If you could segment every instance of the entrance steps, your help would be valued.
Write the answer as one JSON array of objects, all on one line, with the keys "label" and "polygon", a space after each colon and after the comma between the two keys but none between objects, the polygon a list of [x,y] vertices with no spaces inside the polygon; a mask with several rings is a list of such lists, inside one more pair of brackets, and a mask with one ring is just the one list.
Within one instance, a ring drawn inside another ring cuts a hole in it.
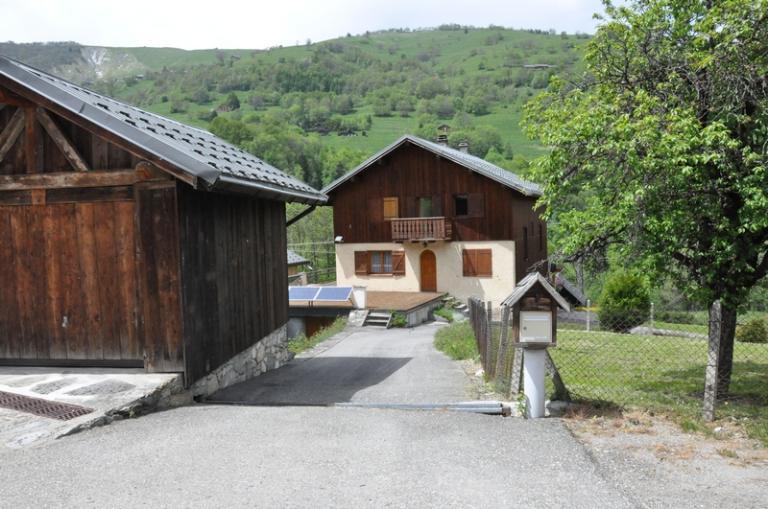
[{"label": "entrance steps", "polygon": [[443,303],[444,307],[452,309],[466,317],[470,316],[469,315],[469,309],[467,304],[449,294],[443,298]]},{"label": "entrance steps", "polygon": [[391,323],[393,313],[378,311],[372,311],[367,314],[363,326],[375,326],[380,327],[389,328]]}]

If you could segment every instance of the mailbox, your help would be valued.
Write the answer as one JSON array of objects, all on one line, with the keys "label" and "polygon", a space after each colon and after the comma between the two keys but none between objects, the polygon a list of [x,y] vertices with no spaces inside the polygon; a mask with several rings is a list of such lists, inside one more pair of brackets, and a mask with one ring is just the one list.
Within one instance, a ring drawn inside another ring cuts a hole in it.
[{"label": "mailbox", "polygon": [[534,272],[522,279],[510,296],[501,303],[511,308],[512,324],[512,337],[514,346],[531,349],[552,347],[556,345],[556,323],[558,307],[570,311],[570,305],[540,273]]}]

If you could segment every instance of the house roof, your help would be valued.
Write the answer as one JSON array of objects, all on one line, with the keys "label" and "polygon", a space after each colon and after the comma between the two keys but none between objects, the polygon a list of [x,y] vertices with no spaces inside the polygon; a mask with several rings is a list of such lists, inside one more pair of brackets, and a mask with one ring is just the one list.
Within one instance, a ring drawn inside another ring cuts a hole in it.
[{"label": "house roof", "polygon": [[0,75],[39,96],[109,132],[191,176],[207,190],[233,190],[288,201],[296,201],[314,204],[324,203],[328,198],[310,186],[284,173],[258,158],[230,144],[208,132],[140,109],[110,98],[0,55]]},{"label": "house roof", "polygon": [[566,278],[561,273],[557,273],[556,280],[556,285],[561,288],[560,292],[564,292],[570,295],[579,305],[583,306],[587,306],[587,301],[586,297],[580,289]]},{"label": "house roof", "polygon": [[295,252],[289,249],[287,252],[287,266],[299,265],[309,263],[309,261]]},{"label": "house roof", "polygon": [[566,311],[570,311],[570,305],[552,286],[545,277],[538,272],[532,272],[525,276],[517,285],[514,290],[507,298],[502,301],[502,305],[512,306],[520,301],[528,291],[538,284],[542,286],[558,304],[562,308]]},{"label": "house roof", "polygon": [[422,148],[454,162],[468,169],[517,191],[526,196],[538,197],[542,194],[539,185],[524,180],[513,173],[473,155],[433,142],[411,135],[405,135],[369,158],[352,170],[334,181],[324,188],[323,192],[327,194],[331,192],[351,178],[364,170],[372,164],[401,146],[408,143]]}]

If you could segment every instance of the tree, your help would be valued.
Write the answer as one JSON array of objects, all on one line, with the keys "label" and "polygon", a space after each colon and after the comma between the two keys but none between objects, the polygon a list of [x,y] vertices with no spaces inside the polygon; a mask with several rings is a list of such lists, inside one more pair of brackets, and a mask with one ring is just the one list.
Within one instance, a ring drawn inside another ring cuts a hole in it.
[{"label": "tree", "polygon": [[768,271],[768,75],[768,0],[632,0],[622,8],[605,1],[606,15],[593,40],[588,43],[585,78],[576,84],[553,78],[548,90],[527,106],[524,121],[527,132],[553,151],[534,165],[535,177],[545,185],[543,203],[567,233],[564,245],[572,257],[603,251],[610,245],[619,245],[627,255],[677,279],[690,295],[711,308],[720,300],[722,311],[718,376],[720,397],[727,393],[732,370],[736,308]]}]

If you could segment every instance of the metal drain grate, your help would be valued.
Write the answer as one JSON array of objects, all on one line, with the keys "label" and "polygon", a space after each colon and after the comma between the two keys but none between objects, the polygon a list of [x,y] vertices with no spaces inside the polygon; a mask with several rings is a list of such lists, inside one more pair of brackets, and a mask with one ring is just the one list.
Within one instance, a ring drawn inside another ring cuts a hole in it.
[{"label": "metal drain grate", "polygon": [[0,391],[0,407],[50,418],[66,421],[93,412],[93,409],[85,407],[30,397],[18,394]]}]

